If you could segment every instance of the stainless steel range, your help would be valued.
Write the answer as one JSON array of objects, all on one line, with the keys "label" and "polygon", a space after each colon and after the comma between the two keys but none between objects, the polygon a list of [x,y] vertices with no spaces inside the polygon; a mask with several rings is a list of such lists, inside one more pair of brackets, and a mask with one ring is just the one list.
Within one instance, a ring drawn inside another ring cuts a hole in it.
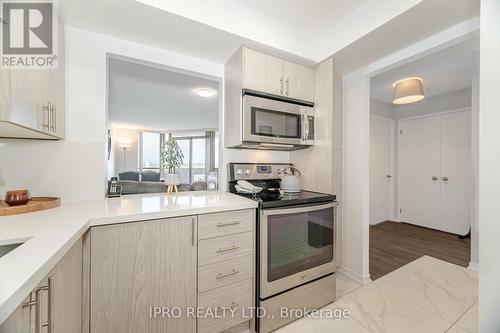
[{"label": "stainless steel range", "polygon": [[[335,300],[335,244],[336,234],[335,209],[338,204],[334,195],[305,191],[292,195],[285,195],[279,192],[280,181],[278,171],[292,164],[265,164],[229,163],[229,176],[230,191],[250,198],[259,202],[257,217],[256,263],[256,306],[264,308],[266,316],[256,319],[255,327],[258,332],[269,332],[297,318],[293,316],[283,316],[282,308],[289,309],[313,309],[321,307]],[[246,180],[255,186],[264,188],[258,193],[238,193],[238,180]]]}]

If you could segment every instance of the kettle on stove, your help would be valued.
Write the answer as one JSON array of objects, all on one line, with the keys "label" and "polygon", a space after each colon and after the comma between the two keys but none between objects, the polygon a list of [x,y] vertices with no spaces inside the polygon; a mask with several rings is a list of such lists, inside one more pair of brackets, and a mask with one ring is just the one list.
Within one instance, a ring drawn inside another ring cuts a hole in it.
[{"label": "kettle on stove", "polygon": [[286,193],[297,193],[301,192],[300,182],[300,178],[301,172],[296,167],[291,166],[278,170],[281,180],[280,189]]}]

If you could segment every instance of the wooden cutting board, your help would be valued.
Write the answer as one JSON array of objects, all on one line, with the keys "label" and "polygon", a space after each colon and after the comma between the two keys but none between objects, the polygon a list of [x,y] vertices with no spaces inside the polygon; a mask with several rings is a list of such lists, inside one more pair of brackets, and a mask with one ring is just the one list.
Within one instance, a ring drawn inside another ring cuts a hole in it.
[{"label": "wooden cutting board", "polygon": [[0,216],[4,216],[20,214],[50,209],[60,206],[60,198],[54,197],[34,197],[29,200],[27,204],[18,206],[10,206],[0,199]]}]

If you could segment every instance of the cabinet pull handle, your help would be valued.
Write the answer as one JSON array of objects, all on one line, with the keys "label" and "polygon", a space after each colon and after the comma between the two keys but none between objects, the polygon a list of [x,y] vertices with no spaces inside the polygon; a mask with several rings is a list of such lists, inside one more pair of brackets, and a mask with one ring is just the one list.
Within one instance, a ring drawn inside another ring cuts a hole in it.
[{"label": "cabinet pull handle", "polygon": [[234,275],[240,273],[240,271],[236,269],[233,269],[231,272],[227,273],[219,273],[216,277],[216,279],[220,279]]},{"label": "cabinet pull handle", "polygon": [[51,107],[53,116],[53,120],[52,124],[53,128],[52,128],[54,132],[57,130],[57,121],[56,106],[53,104],[51,104]]},{"label": "cabinet pull handle", "polygon": [[235,225],[240,224],[240,221],[233,221],[229,222],[219,222],[217,225],[217,227],[221,227]]},{"label": "cabinet pull handle", "polygon": [[289,93],[289,78],[287,78],[286,83],[286,94],[288,97]]},{"label": "cabinet pull handle", "polygon": [[283,74],[280,79],[280,94],[283,94]]},{"label": "cabinet pull handle", "polygon": [[445,182],[446,182],[450,179],[448,177],[444,177],[441,179]]},{"label": "cabinet pull handle", "polygon": [[216,311],[217,313],[224,310],[225,309],[233,309],[239,305],[239,304],[234,301],[232,301],[231,304],[230,304],[226,306],[220,306],[216,308]]},{"label": "cabinet pull handle", "polygon": [[54,313],[53,309],[54,303],[53,305],[54,297],[54,277],[50,277],[48,280],[48,320],[46,324],[47,325],[43,324],[43,326],[47,326],[47,333],[52,333],[53,331],[53,323]]},{"label": "cabinet pull handle", "polygon": [[192,227],[191,234],[191,242],[194,247],[195,243],[195,239],[196,227],[195,218],[192,218],[191,221],[191,229]]},{"label": "cabinet pull handle", "polygon": [[235,245],[230,246],[225,248],[218,248],[216,251],[216,253],[218,253],[230,251],[239,249],[239,246]]},{"label": "cabinet pull handle", "polygon": [[47,130],[50,130],[50,104],[49,101],[46,105],[42,105],[43,116],[44,122],[42,125],[43,128],[47,128]]}]

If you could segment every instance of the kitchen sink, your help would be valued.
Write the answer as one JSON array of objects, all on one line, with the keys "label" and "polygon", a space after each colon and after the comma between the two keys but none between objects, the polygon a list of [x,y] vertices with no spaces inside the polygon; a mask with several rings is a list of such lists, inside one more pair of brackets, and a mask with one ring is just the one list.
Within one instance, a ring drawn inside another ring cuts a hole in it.
[{"label": "kitchen sink", "polygon": [[25,243],[23,242],[19,242],[21,243],[14,243],[10,244],[0,245],[0,258],[4,256],[18,247],[23,244]]}]

